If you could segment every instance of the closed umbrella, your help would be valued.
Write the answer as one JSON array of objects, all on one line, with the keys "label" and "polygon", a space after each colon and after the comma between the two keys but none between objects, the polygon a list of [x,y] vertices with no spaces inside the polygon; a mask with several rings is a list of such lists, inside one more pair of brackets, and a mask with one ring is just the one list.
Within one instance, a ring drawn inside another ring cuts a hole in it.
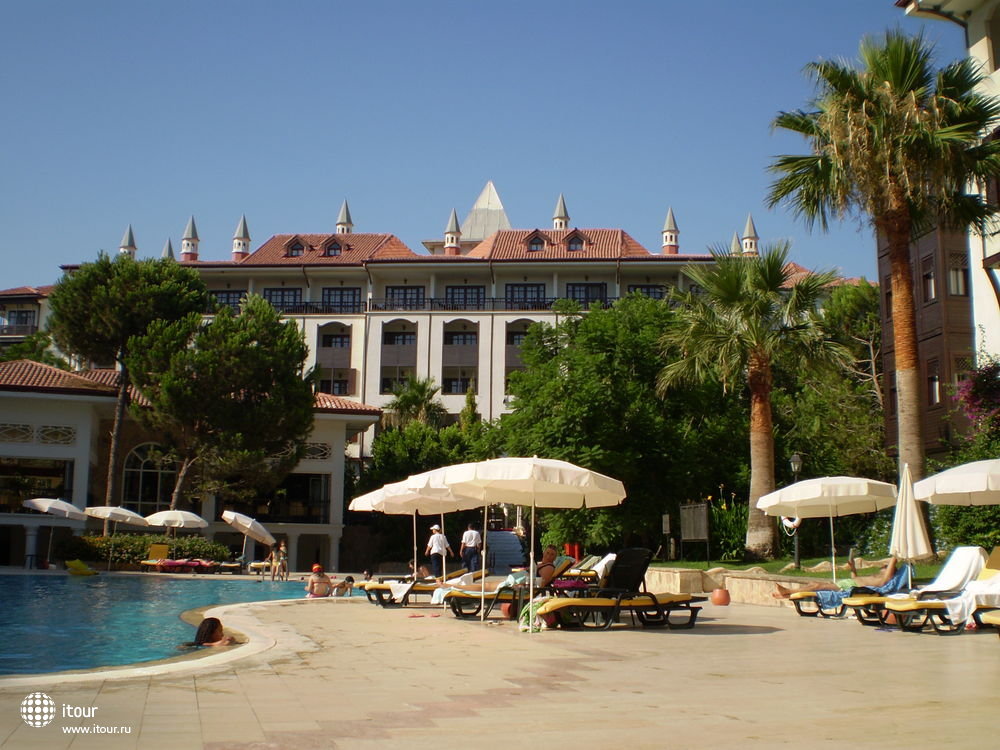
[{"label": "closed umbrella", "polygon": [[[63,500],[47,498],[34,498],[23,501],[21,506],[55,516],[76,520],[83,520],[87,517],[81,510],[72,504]],[[46,560],[46,564],[51,558],[53,535],[54,528],[50,527],[48,550]]]},{"label": "closed umbrella", "polygon": [[261,523],[255,519],[240,513],[227,510],[222,513],[222,520],[244,534],[243,557],[246,561],[246,541],[251,538],[270,547],[275,546],[276,540]]},{"label": "closed umbrella", "polygon": [[[130,510],[116,506],[91,506],[84,510],[87,516],[102,519],[106,522],[115,522],[115,528],[114,533],[116,533],[118,523],[124,523],[139,526],[147,526],[148,522],[143,516]],[[112,533],[112,541],[108,555],[108,570],[110,570],[114,544],[114,536]]]},{"label": "closed umbrella", "polygon": [[[911,475],[907,464],[904,464],[900,482],[889,548],[890,554],[901,560],[910,561],[931,556],[933,552],[921,512],[916,503]],[[907,581],[911,585],[913,581]]]},{"label": "closed umbrella", "polygon": [[757,501],[757,507],[770,516],[793,516],[801,518],[830,518],[831,557],[833,578],[836,579],[836,559],[834,541],[834,517],[840,516],[874,512],[894,505],[896,501],[896,489],[892,484],[870,479],[839,476],[816,478],[800,481],[763,496]]},{"label": "closed umbrella", "polygon": [[561,460],[532,457],[504,457],[485,461],[448,466],[408,478],[407,482],[412,486],[424,485],[429,488],[446,488],[460,497],[473,498],[483,505],[505,502],[531,506],[532,516],[529,563],[529,601],[533,599],[535,560],[535,508],[583,508],[606,507],[620,504],[626,496],[624,485],[618,480]]}]

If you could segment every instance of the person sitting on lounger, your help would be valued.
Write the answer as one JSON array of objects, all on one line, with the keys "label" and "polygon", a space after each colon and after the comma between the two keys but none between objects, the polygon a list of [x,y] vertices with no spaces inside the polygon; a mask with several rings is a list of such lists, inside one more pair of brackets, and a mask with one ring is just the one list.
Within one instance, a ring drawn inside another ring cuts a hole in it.
[{"label": "person sitting on lounger", "polygon": [[317,563],[312,566],[312,573],[309,578],[305,589],[307,592],[306,598],[323,598],[328,597],[334,592],[334,586],[330,578],[326,575],[322,566]]},{"label": "person sitting on lounger", "polygon": [[548,586],[554,576],[555,570],[555,562],[558,556],[558,549],[553,545],[547,545],[543,551],[542,560],[536,564],[537,586],[542,587]]},{"label": "person sitting on lounger", "polygon": [[895,575],[897,561],[894,556],[889,562],[878,574],[866,576],[857,576],[853,558],[849,558],[847,563],[851,574],[850,578],[839,579],[835,582],[814,583],[799,587],[792,588],[776,584],[777,589],[771,596],[777,599],[787,599],[793,594],[801,592],[832,591],[848,591],[855,587],[864,587],[875,588],[885,585]]}]

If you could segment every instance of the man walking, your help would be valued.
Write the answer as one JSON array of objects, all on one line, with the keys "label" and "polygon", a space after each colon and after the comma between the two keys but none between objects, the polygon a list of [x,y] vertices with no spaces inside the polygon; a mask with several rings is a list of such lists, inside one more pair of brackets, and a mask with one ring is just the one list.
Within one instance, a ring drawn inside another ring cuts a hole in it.
[{"label": "man walking", "polygon": [[460,553],[465,568],[470,572],[481,569],[481,561],[480,552],[482,548],[482,538],[479,532],[475,527],[475,524],[470,523],[461,540]]},{"label": "man walking", "polygon": [[455,557],[446,538],[438,524],[434,524],[431,528],[432,534],[428,542],[425,554],[429,556],[431,563],[432,574],[438,578],[442,578],[444,567],[443,565],[445,553],[450,557]]}]

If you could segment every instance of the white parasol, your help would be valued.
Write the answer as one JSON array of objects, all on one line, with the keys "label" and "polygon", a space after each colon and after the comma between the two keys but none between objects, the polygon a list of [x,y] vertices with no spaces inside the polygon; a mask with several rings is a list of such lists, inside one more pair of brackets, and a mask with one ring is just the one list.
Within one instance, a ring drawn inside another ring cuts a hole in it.
[{"label": "white parasol", "polygon": [[222,513],[222,520],[244,534],[243,557],[246,561],[246,540],[251,538],[271,548],[276,544],[276,540],[260,522],[253,518],[237,512],[227,510]]},{"label": "white parasol", "polygon": [[833,517],[873,512],[893,506],[896,501],[896,488],[892,484],[870,479],[839,476],[815,478],[801,481],[763,496],[757,501],[757,507],[770,516],[793,516],[801,518],[815,518],[828,517],[830,522],[831,559],[833,579],[836,579],[836,562]]},{"label": "white parasol", "polygon": [[[900,482],[889,550],[890,554],[901,560],[908,561],[929,557],[933,552],[924,522],[923,516],[915,500],[912,480],[908,464],[904,464]],[[910,579],[908,585],[913,584]]]},{"label": "white parasol", "polygon": [[[22,506],[30,509],[73,520],[83,520],[87,517],[81,510],[71,503],[59,499],[43,498],[34,498],[23,501]],[[47,565],[51,558],[53,535],[54,529],[50,527],[48,550],[46,560]]]},{"label": "white parasol", "polygon": [[[124,523],[139,526],[148,526],[146,519],[139,514],[127,509],[116,506],[91,506],[84,510],[87,516],[102,519],[106,522],[114,522],[116,532],[118,523]],[[113,533],[108,555],[108,570],[110,570],[114,544],[114,536]]]},{"label": "white parasol", "polygon": [[963,464],[949,469],[914,483],[914,495],[916,499],[934,504],[955,505],[1000,505],[1000,459],[990,459]]}]

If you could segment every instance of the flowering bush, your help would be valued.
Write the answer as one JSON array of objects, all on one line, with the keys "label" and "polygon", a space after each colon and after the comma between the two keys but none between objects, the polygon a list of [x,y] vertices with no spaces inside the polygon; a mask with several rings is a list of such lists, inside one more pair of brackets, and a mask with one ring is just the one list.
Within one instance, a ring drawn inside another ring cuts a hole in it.
[{"label": "flowering bush", "polygon": [[748,507],[746,503],[738,501],[735,493],[731,493],[728,499],[721,494],[719,498],[713,500],[712,496],[708,496],[707,501],[709,505],[711,543],[710,550],[712,556],[724,560],[738,560],[743,559],[748,521]]}]

